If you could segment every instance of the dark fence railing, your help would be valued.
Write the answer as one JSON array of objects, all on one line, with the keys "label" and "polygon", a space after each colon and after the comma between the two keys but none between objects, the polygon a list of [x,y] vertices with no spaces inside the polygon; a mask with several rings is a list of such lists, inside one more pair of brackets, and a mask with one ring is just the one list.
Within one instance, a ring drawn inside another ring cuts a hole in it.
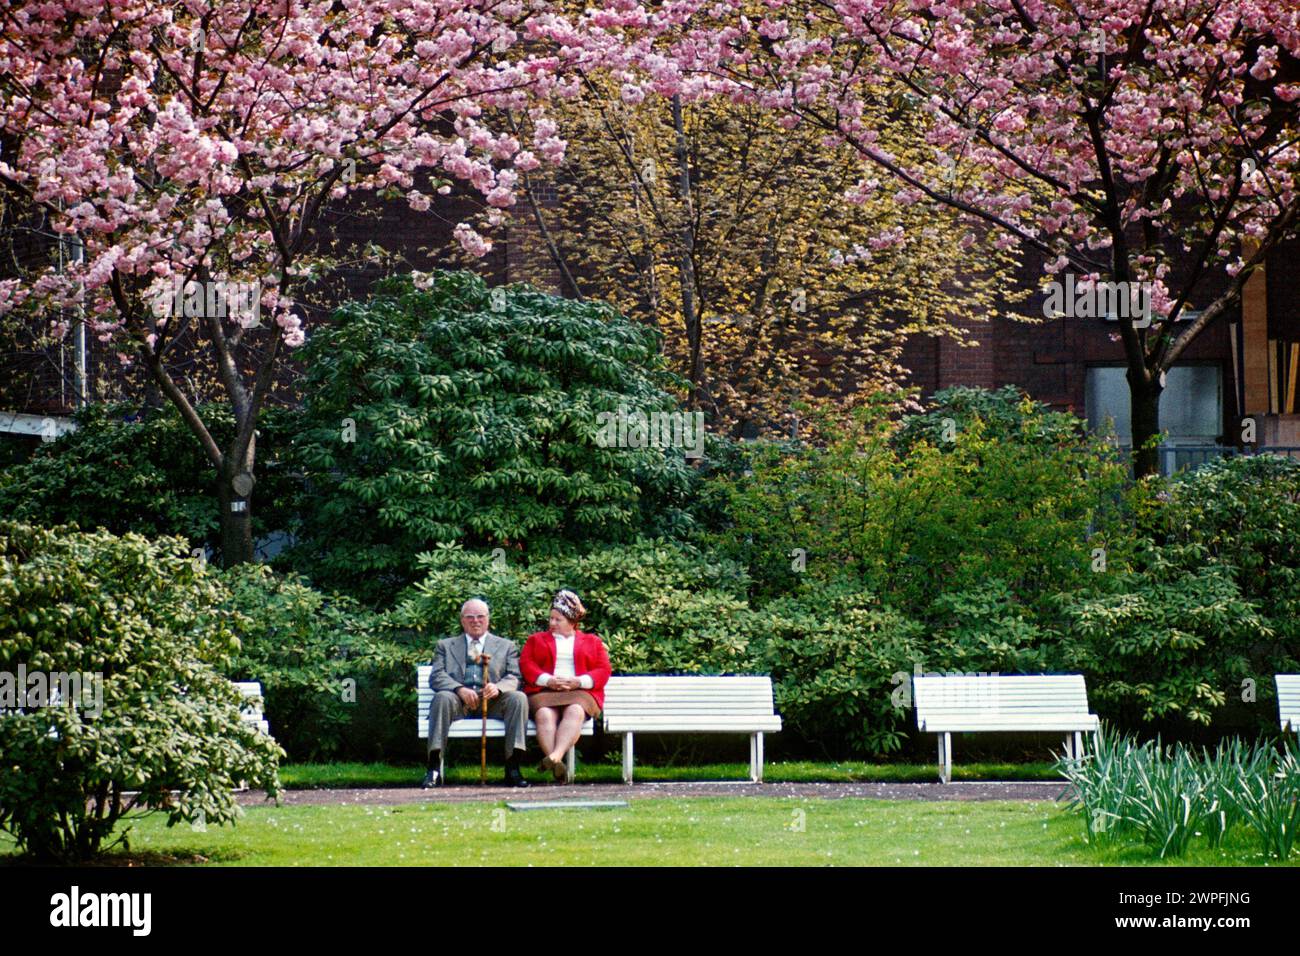
[{"label": "dark fence railing", "polygon": [[[1162,445],[1159,449],[1161,474],[1168,475],[1189,469],[1193,470],[1218,459],[1242,455],[1270,454],[1300,459],[1300,446],[1264,446],[1257,448],[1243,448],[1209,444],[1207,445]],[[1118,446],[1125,454],[1131,450],[1131,446],[1122,443]]]}]

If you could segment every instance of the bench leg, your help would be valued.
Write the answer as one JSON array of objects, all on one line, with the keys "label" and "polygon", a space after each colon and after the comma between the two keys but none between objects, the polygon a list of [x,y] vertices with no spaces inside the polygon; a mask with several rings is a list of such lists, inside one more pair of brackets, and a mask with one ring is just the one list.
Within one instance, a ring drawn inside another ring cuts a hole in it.
[{"label": "bench leg", "polygon": [[1073,737],[1068,733],[1064,742],[1064,747],[1065,757],[1071,760],[1075,759],[1073,743]]},{"label": "bench leg", "polygon": [[759,732],[750,734],[750,782],[761,783],[763,778],[764,748],[763,734]]},{"label": "bench leg", "polygon": [[623,735],[623,779],[624,783],[630,785],[633,781],[633,734],[629,732]]},{"label": "bench leg", "polygon": [[1082,732],[1075,732],[1074,737],[1075,755],[1075,759],[1082,759],[1084,755],[1083,737]]},{"label": "bench leg", "polygon": [[945,732],[938,735],[939,770],[940,782],[946,784],[951,782],[952,762],[951,733]]}]

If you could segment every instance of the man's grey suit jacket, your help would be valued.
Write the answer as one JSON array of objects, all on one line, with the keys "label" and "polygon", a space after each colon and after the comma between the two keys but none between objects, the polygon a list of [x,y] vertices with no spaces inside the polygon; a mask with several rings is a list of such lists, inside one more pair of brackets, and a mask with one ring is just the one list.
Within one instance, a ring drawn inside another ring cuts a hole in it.
[{"label": "man's grey suit jacket", "polygon": [[[462,633],[440,641],[435,649],[429,681],[430,688],[435,691],[455,691],[465,684],[467,666],[481,668],[481,664],[475,664],[467,661],[466,636]],[[522,676],[519,664],[519,651],[513,642],[489,632],[483,636],[483,649],[491,658],[488,671],[488,681],[495,684],[502,693],[518,691]]]}]

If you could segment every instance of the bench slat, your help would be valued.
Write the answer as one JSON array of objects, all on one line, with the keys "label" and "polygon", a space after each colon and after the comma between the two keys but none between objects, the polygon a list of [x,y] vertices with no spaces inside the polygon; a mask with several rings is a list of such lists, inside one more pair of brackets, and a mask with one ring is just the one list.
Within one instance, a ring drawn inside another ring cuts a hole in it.
[{"label": "bench slat", "polygon": [[1281,729],[1288,732],[1300,732],[1300,674],[1279,674],[1274,676],[1277,690],[1279,711],[1279,721]]},{"label": "bench slat", "polygon": [[[482,718],[462,718],[452,722],[449,728],[449,738],[480,738],[482,730]],[[490,717],[487,722],[487,737],[503,737],[505,732],[504,722]],[[428,736],[428,721],[426,716],[418,721],[418,737],[425,740]],[[583,725],[582,736],[594,736],[594,721],[588,719]],[[530,720],[525,731],[527,736],[536,736],[535,724]]]},{"label": "bench slat", "polygon": [[638,721],[606,723],[605,730],[611,733],[709,733],[713,732],[746,733],[773,733],[782,731],[781,718],[768,718],[761,720],[733,721],[684,721],[642,722]]},{"label": "bench slat", "polygon": [[1098,719],[1089,715],[1065,715],[1056,720],[1045,720],[1037,721],[980,719],[974,720],[948,721],[941,719],[926,719],[918,729],[927,732],[1026,731],[1024,732],[1053,731],[1093,731],[1099,727]]},{"label": "bench slat", "polygon": [[260,682],[238,682],[232,681],[232,683],[246,699],[240,711],[242,721],[253,725],[263,732],[269,734],[269,723],[264,718],[264,701]]}]

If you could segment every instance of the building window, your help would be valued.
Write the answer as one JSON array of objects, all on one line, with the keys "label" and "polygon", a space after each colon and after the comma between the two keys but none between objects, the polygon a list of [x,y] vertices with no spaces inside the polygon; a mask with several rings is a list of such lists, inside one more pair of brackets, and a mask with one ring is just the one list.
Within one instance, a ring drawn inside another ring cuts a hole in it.
[{"label": "building window", "polygon": [[[1160,426],[1171,444],[1216,445],[1222,436],[1223,420],[1222,371],[1218,365],[1185,365],[1172,368],[1166,375],[1166,386],[1161,395],[1159,412]],[[1130,401],[1126,370],[1121,367],[1092,367],[1087,370],[1085,389],[1085,412],[1090,428],[1096,431],[1110,426],[1122,444],[1131,441]]]}]

